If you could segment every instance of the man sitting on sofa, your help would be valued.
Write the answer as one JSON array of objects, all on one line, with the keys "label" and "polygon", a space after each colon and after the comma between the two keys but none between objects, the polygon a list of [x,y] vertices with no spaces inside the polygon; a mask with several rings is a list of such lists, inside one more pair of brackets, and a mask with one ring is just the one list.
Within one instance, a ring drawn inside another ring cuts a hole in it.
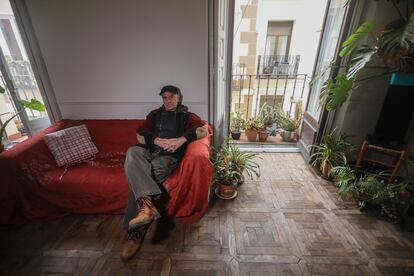
[{"label": "man sitting on sofa", "polygon": [[195,140],[207,136],[208,126],[194,113],[188,112],[188,108],[182,104],[183,97],[179,88],[171,85],[162,87],[160,94],[164,104],[159,108],[149,113],[143,125],[137,129],[137,137],[139,144],[128,149],[125,164],[125,173],[131,190],[124,219],[124,226],[128,231],[128,238],[123,247],[121,259],[125,261],[130,259],[139,251],[146,232],[153,221],[159,218],[164,212],[165,199],[168,195],[162,185],[164,181],[178,165],[185,153],[186,145]]}]

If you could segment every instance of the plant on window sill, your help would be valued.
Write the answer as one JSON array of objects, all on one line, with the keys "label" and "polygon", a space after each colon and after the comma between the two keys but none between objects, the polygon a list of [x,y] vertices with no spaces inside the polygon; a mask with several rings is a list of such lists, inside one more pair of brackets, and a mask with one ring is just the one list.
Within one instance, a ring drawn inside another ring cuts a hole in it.
[{"label": "plant on window sill", "polygon": [[[10,118],[4,122],[5,123],[0,122],[0,153],[4,151],[4,146],[2,142],[2,139],[7,125],[16,117],[26,108],[41,112],[46,110],[46,108],[44,104],[39,101],[35,99],[31,99],[30,102],[25,100],[19,100],[19,102],[22,106],[23,108]],[[5,93],[5,89],[4,88],[0,86],[0,94],[4,94]]]}]

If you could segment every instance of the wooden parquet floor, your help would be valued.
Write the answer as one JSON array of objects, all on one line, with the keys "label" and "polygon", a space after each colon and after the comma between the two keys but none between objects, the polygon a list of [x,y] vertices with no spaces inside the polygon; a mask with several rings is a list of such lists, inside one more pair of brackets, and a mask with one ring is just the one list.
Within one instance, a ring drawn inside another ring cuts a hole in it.
[{"label": "wooden parquet floor", "polygon": [[152,225],[146,237],[142,251],[131,261],[124,263],[118,258],[126,235],[121,228],[122,217],[72,216],[57,221],[29,224],[17,229],[0,231],[0,275],[286,275],[414,275],[414,238],[412,234],[402,232],[394,225],[360,213],[353,202],[344,202],[337,197],[335,187],[315,175],[299,154],[293,153],[261,154],[261,178],[247,182],[240,187],[238,197],[231,201],[215,200],[209,210],[200,221],[191,225],[178,224],[164,241],[153,244],[152,240],[158,224]]}]

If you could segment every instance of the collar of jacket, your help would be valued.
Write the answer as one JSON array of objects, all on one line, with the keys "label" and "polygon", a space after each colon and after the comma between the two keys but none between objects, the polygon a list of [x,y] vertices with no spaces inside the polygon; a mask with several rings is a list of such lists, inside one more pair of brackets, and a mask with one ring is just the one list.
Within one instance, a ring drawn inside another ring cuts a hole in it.
[{"label": "collar of jacket", "polygon": [[[176,113],[187,113],[188,111],[188,107],[184,105],[180,104],[179,104],[176,109]],[[165,107],[166,106],[162,105],[159,110],[161,113],[161,111],[165,111]]]}]

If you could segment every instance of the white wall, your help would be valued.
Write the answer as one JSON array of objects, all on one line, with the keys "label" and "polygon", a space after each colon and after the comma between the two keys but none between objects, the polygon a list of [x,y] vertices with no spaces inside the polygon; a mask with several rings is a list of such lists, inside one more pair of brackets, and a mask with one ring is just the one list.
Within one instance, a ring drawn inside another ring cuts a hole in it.
[{"label": "white wall", "polygon": [[326,8],[326,0],[259,0],[259,5],[257,23],[258,36],[257,55],[265,55],[265,47],[268,21],[293,21],[293,25],[292,32],[289,55],[301,55],[298,73],[311,75],[312,73],[315,60],[325,12]]},{"label": "white wall", "polygon": [[10,5],[10,4],[9,0],[0,0],[0,15],[11,15],[13,14],[12,9]]},{"label": "white wall", "polygon": [[[298,73],[311,75],[312,73],[320,37],[326,6],[327,0],[258,0],[258,6],[256,26],[256,30],[258,33],[256,55],[264,55],[267,33],[268,21],[294,21],[292,32],[289,55],[301,55],[301,58]],[[240,32],[249,31],[249,25],[250,19],[242,19],[242,12],[239,5],[245,5],[251,1],[245,0],[235,0],[236,7],[235,12],[235,30],[233,56],[233,63],[239,63],[239,56],[247,55],[247,46],[244,44],[240,44]],[[236,33],[237,26],[239,27]]]},{"label": "white wall", "polygon": [[208,0],[183,0],[177,1],[159,0],[155,1],[113,0],[26,0],[28,9],[39,44],[63,118],[142,118],[151,110],[161,105],[161,100],[158,94],[163,85],[172,84],[180,87],[184,95],[184,103],[189,104],[190,110],[207,119],[208,102]]},{"label": "white wall", "polygon": [[248,44],[241,44],[240,41],[241,33],[250,31],[250,18],[242,18],[243,14],[241,9],[241,5],[246,5],[250,3],[250,0],[235,0],[234,20],[233,43],[233,63],[239,63],[239,57],[248,55]]}]

